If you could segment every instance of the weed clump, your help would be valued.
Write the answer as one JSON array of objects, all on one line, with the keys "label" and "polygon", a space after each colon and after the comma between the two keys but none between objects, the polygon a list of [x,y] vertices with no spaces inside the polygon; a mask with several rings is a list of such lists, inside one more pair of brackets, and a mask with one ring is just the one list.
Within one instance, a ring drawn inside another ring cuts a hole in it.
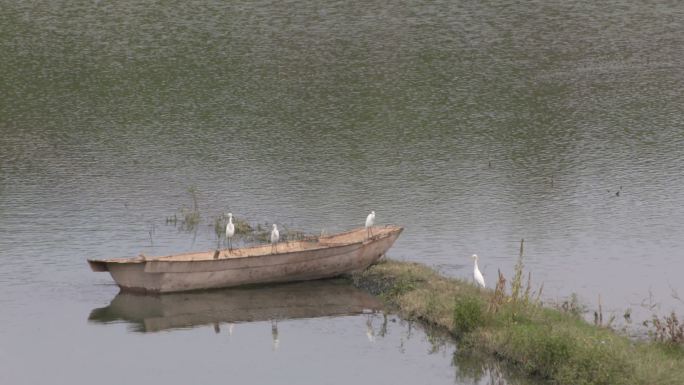
[{"label": "weed clump", "polygon": [[[198,204],[198,191],[194,186],[187,189],[187,191],[192,200],[192,209],[184,206],[180,209],[180,229],[183,231],[191,232],[196,230],[201,220]],[[172,224],[177,227],[179,218],[175,213],[174,215],[166,218],[166,224]]]},{"label": "weed clump", "polygon": [[580,303],[578,297],[576,293],[572,293],[570,297],[555,306],[555,308],[561,311],[566,314],[568,314],[574,317],[579,318],[587,311],[586,307]]},{"label": "weed clump", "polygon": [[[199,208],[199,194],[198,190],[194,185],[186,189],[192,203],[190,207],[183,205],[178,212],[165,218],[165,224],[177,227],[182,231],[189,232],[195,232],[203,221]],[[270,242],[271,224],[266,223],[253,226],[246,220],[236,216],[232,217],[235,230],[234,236],[244,244]],[[228,213],[222,213],[206,223],[209,228],[212,228],[217,241],[217,249],[220,248],[221,241],[228,241],[225,238],[226,226],[229,220]],[[280,241],[291,241],[295,240],[308,241],[313,241],[318,240],[318,236],[308,234],[303,231],[291,229],[283,224],[280,233]]]},{"label": "weed clump", "polygon": [[182,217],[181,226],[181,230],[186,231],[194,231],[199,223],[201,219],[199,211],[191,210],[184,207],[181,210],[181,219]]},{"label": "weed clump", "polygon": [[474,297],[464,297],[462,298],[457,298],[454,305],[453,316],[453,332],[457,335],[462,335],[472,331],[483,324],[484,320],[484,310],[483,312],[484,303],[480,298]]},{"label": "weed clump", "polygon": [[653,340],[658,342],[675,345],[679,345],[684,344],[684,323],[681,323],[673,310],[670,315],[663,317],[662,319],[656,315],[653,315],[652,319],[644,322],[644,326],[648,327],[651,326],[652,328],[649,333]]},{"label": "weed clump", "polygon": [[254,228],[245,220],[234,216],[233,219],[234,224],[235,228],[235,233],[239,235],[243,235],[248,234],[254,231]]}]

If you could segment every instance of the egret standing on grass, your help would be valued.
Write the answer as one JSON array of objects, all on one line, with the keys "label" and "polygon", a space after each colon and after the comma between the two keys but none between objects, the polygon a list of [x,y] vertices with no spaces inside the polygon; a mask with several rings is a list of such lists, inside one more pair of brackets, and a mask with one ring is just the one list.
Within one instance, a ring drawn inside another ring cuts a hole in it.
[{"label": "egret standing on grass", "polygon": [[232,221],[232,213],[228,213],[229,220],[226,226],[226,239],[228,240],[229,248],[230,249],[232,249],[232,245],[231,240],[235,233],[235,227]]},{"label": "egret standing on grass", "polygon": [[471,258],[473,258],[474,262],[474,279],[477,284],[483,288],[485,288],[485,282],[483,276],[478,267],[478,263],[477,262],[479,258],[476,254],[473,254]]},{"label": "egret standing on grass", "polygon": [[275,252],[277,252],[277,243],[279,240],[279,232],[277,228],[276,224],[273,224],[273,228],[271,232],[270,239],[270,241],[272,245],[272,253],[275,249]]},{"label": "egret standing on grass", "polygon": [[367,230],[367,235],[373,236],[372,235],[372,226],[374,225],[375,219],[375,211],[371,211],[371,212],[367,217],[365,223],[365,227]]}]

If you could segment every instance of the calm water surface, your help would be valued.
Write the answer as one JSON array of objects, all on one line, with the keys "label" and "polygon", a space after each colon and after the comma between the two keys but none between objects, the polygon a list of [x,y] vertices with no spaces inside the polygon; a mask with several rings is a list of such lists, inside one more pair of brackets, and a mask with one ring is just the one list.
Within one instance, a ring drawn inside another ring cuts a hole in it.
[{"label": "calm water surface", "polygon": [[[337,231],[361,225],[370,209],[377,212],[377,222],[407,226],[389,256],[433,265],[450,276],[471,277],[471,253],[479,253],[485,278],[492,283],[498,269],[511,276],[520,239],[525,237],[526,267],[548,301],[562,300],[574,292],[591,309],[601,294],[605,309],[619,318],[629,307],[637,324],[654,312],[684,311],[684,250],[684,48],[683,3],[673,1],[543,2],[492,1],[476,2],[414,1],[390,6],[384,2],[105,2],[2,1],[0,18],[0,258],[0,383],[121,383],[145,377],[168,383],[216,383],[237,378],[242,383],[335,383],[391,381],[395,383],[490,383],[489,375],[454,359],[455,346],[447,342],[434,354],[430,334],[417,328],[409,339],[409,324],[390,321],[385,336],[367,336],[368,321],[377,329],[384,318],[377,313],[283,316],[277,324],[279,346],[274,350],[271,319],[236,319],[254,309],[218,311],[224,300],[192,300],[215,310],[191,310],[200,319],[156,332],[138,333],[146,318],[126,310],[103,323],[91,317],[121,300],[108,275],[89,272],[84,258],[172,253],[213,248],[217,241],[211,222],[227,210],[254,223],[272,222],[308,232]],[[164,220],[192,202],[188,188],[196,189],[203,221],[197,232],[184,232]],[[171,302],[161,313],[184,310]],[[115,360],[126,370],[111,370]]]}]

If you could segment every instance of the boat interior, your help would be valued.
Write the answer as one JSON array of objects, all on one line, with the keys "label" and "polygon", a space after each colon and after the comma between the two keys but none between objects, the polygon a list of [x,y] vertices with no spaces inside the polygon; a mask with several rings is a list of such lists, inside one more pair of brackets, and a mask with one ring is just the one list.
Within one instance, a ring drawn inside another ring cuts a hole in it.
[{"label": "boat interior", "polygon": [[387,226],[373,226],[370,232],[365,228],[358,228],[345,232],[299,240],[287,241],[280,242],[275,245],[265,244],[239,248],[214,250],[199,252],[195,252],[153,257],[141,255],[135,257],[104,259],[89,259],[90,266],[96,269],[98,264],[107,263],[140,263],[153,260],[158,261],[204,261],[208,260],[251,257],[276,253],[285,253],[347,245],[367,241],[371,241],[386,237],[392,233],[398,231],[402,227],[389,225]]}]

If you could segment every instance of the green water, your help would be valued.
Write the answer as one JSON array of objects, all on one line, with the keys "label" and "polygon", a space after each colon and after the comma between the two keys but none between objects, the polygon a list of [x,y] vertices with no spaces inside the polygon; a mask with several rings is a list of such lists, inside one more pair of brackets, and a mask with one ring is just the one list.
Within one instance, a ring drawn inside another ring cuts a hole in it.
[{"label": "green water", "polygon": [[[395,223],[407,226],[389,256],[429,264],[452,276],[471,277],[470,255],[477,252],[486,281],[493,282],[498,269],[510,276],[521,238],[525,238],[526,266],[549,302],[575,293],[592,309],[601,293],[605,311],[619,317],[630,307],[636,325],[655,312],[684,311],[681,272],[684,268],[684,93],[684,7],[680,2],[590,1],[376,2],[106,2],[0,1],[0,313],[0,383],[122,383],[145,378],[157,383],[224,382],[230,372],[244,383],[337,383],[387,381],[398,383],[486,383],[494,381],[460,369],[449,343],[441,355],[430,354],[430,337],[422,331],[412,350],[400,350],[407,326],[397,326],[389,338],[366,339],[364,315],[288,320],[293,338],[273,351],[268,321],[244,324],[240,344],[231,344],[208,325],[141,336],[123,325],[88,323],[90,311],[107,306],[118,292],[108,275],[89,272],[84,258],[163,254],[214,248],[213,219],[227,211],[256,223],[266,222],[314,233],[343,230],[362,225],[369,210],[376,210],[378,223]],[[196,188],[203,222],[197,232],[187,233],[165,223],[165,218],[192,204],[188,188]],[[115,357],[129,370],[103,377]],[[300,362],[312,359],[320,369],[307,376]],[[182,369],[192,356],[201,357],[201,363]],[[172,362],[169,371],[144,371]],[[33,370],[35,362],[50,362],[42,371]],[[340,370],[340,362],[350,362],[350,370]],[[262,372],[247,371],[258,362]]]}]

